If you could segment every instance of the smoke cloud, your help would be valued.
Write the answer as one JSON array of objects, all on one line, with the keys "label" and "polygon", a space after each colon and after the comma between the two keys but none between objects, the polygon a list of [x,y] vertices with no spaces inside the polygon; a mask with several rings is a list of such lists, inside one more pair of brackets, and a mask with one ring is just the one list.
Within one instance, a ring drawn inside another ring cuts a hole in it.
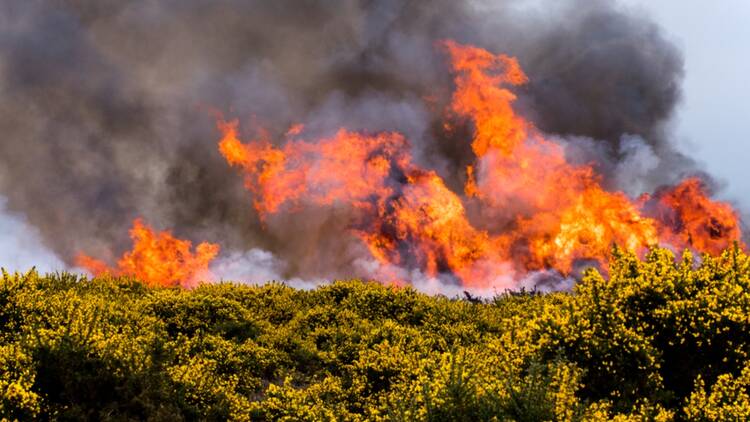
[{"label": "smoke cloud", "polygon": [[563,139],[573,160],[596,161],[606,184],[635,195],[696,171],[692,161],[674,149],[669,137],[669,122],[680,96],[683,62],[679,51],[665,40],[655,23],[610,1],[567,0],[541,8],[538,2],[349,0],[337,2],[299,0],[251,1],[227,0],[73,0],[53,2],[32,0],[0,3],[0,193],[7,198],[7,210],[26,219],[27,225],[2,217],[0,228],[13,227],[14,234],[0,236],[0,251],[13,250],[18,239],[34,238],[34,252],[42,242],[50,250],[31,253],[36,258],[11,261],[23,266],[46,261],[51,268],[71,263],[78,250],[111,259],[129,246],[127,231],[135,216],[184,238],[221,243],[224,255],[215,268],[220,275],[256,281],[266,278],[310,280],[367,275],[363,246],[345,236],[344,210],[313,210],[260,223],[241,179],[218,153],[214,109],[245,121],[256,121],[277,135],[294,123],[303,122],[310,136],[330,134],[338,128],[400,131],[410,140],[418,164],[435,168],[451,187],[460,192],[470,158],[470,127],[460,120],[449,134],[442,127],[452,79],[436,41],[448,38],[516,56],[531,80],[519,93],[519,107],[540,129]]}]

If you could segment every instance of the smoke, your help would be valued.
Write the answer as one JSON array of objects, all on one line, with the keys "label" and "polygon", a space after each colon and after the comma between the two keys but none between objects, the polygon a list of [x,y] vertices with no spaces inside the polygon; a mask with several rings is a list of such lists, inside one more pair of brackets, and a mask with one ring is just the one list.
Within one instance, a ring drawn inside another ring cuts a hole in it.
[{"label": "smoke", "polygon": [[521,110],[544,131],[563,138],[572,157],[595,158],[606,184],[635,195],[695,171],[695,165],[670,144],[668,123],[681,94],[682,58],[653,22],[610,1],[567,0],[542,9],[537,2],[351,0],[338,2],[299,0],[166,0],[162,1],[74,0],[53,2],[32,0],[0,3],[0,191],[13,215],[24,215],[29,224],[12,223],[16,235],[0,237],[0,250],[12,250],[14,239],[37,236],[50,250],[33,255],[55,267],[54,254],[68,264],[79,250],[110,260],[129,245],[127,230],[136,216],[159,228],[171,228],[180,237],[221,243],[225,255],[216,266],[220,276],[257,281],[268,278],[309,280],[362,275],[363,245],[345,236],[346,210],[317,209],[260,223],[241,180],[218,153],[214,109],[261,125],[280,135],[293,123],[304,122],[309,135],[326,135],[343,126],[353,129],[402,131],[410,141],[418,164],[436,169],[452,189],[460,191],[470,154],[468,123],[457,120],[449,133],[441,125],[450,96],[451,77],[436,41],[449,38],[516,56],[532,81],[518,93]]},{"label": "smoke", "polygon": [[274,281],[281,282],[296,288],[305,289],[310,289],[327,282],[329,280],[303,280],[299,278],[286,278],[282,275],[286,269],[287,264],[277,258],[269,251],[254,248],[243,253],[235,252],[226,255],[216,260],[211,267],[211,274],[220,281],[241,281],[245,283],[259,285]]}]

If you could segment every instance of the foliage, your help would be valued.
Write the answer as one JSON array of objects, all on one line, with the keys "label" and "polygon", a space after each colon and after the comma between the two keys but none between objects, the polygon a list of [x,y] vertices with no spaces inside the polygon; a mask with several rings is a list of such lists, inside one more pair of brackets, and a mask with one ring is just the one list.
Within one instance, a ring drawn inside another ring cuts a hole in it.
[{"label": "foliage", "polygon": [[426,296],[413,290],[357,281],[341,281],[303,292],[277,283],[257,287],[225,283],[184,290],[173,288],[150,288],[128,278],[83,279],[72,275],[2,274],[0,281],[0,419],[151,420],[358,420],[487,421],[670,420],[744,420],[750,412],[750,258],[735,248],[718,257],[695,258],[687,252],[677,261],[668,250],[656,249],[642,259],[615,249],[608,276],[589,270],[571,293],[507,293],[488,301]]}]

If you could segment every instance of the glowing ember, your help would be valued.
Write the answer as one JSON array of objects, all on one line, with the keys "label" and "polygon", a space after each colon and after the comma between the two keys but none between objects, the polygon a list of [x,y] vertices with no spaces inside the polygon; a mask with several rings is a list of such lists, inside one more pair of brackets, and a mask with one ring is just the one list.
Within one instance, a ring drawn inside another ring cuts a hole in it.
[{"label": "glowing ember", "polygon": [[729,205],[709,200],[696,178],[635,202],[620,192],[606,191],[592,166],[570,164],[561,145],[549,139],[512,108],[516,96],[511,89],[528,81],[516,59],[450,41],[441,44],[450,59],[456,87],[450,107],[451,117],[468,120],[474,127],[473,139],[467,140],[477,159],[468,169],[464,192],[481,206],[482,228],[468,220],[464,198],[450,190],[436,172],[419,167],[413,162],[407,140],[397,133],[366,134],[342,129],[329,138],[306,141],[302,124],[291,127],[280,147],[273,146],[267,134],[244,144],[238,137],[238,122],[219,122],[223,135],[218,148],[229,163],[243,170],[246,186],[253,194],[254,205],[262,218],[273,213],[294,212],[307,207],[345,206],[352,208],[351,233],[363,241],[373,258],[385,266],[416,270],[428,276],[450,277],[465,286],[505,288],[508,282],[533,270],[552,269],[568,275],[578,262],[604,262],[614,244],[639,252],[658,243],[715,254],[740,237],[738,218]]},{"label": "glowing ember", "polygon": [[82,254],[77,257],[76,262],[78,266],[86,269],[96,276],[107,274],[118,276],[126,275],[132,276],[153,286],[170,286],[193,287],[199,282],[205,280],[211,280],[208,265],[219,252],[219,246],[214,244],[202,243],[195,248],[195,253],[191,252],[191,241],[176,239],[167,231],[156,233],[139,219],[135,219],[130,233],[133,243],[133,250],[126,253],[118,260],[116,268],[111,268],[103,262]]}]

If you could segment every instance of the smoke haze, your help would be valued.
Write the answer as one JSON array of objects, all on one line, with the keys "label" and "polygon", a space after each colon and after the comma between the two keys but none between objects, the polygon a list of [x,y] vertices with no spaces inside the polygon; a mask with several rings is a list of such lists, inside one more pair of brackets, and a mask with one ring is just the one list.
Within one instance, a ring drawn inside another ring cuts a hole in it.
[{"label": "smoke haze", "polygon": [[[163,1],[73,0],[54,2],[32,0],[0,3],[0,169],[0,194],[7,198],[7,211],[15,217],[0,217],[0,265],[48,263],[49,268],[71,263],[77,252],[84,250],[110,260],[127,248],[130,223],[136,217],[190,239],[221,243],[224,255],[213,268],[223,277],[259,282],[269,278],[314,280],[363,274],[364,246],[344,236],[346,210],[316,209],[259,223],[241,179],[218,153],[214,109],[243,121],[256,121],[277,135],[301,121],[311,135],[329,135],[342,126],[355,130],[402,132],[410,141],[418,164],[434,168],[457,193],[465,181],[464,166],[471,161],[470,126],[461,120],[450,133],[441,128],[453,80],[436,41],[449,38],[518,57],[531,82],[519,91],[518,107],[543,131],[559,138],[573,161],[596,162],[605,185],[636,195],[697,171],[693,162],[670,144],[669,121],[680,98],[683,61],[680,52],[665,40],[658,27],[645,16],[632,13],[611,1],[565,0],[546,10],[536,2],[488,2],[445,0],[425,2],[381,1],[301,1],[167,0]],[[7,260],[7,253],[25,236],[35,240],[25,259]]]}]

